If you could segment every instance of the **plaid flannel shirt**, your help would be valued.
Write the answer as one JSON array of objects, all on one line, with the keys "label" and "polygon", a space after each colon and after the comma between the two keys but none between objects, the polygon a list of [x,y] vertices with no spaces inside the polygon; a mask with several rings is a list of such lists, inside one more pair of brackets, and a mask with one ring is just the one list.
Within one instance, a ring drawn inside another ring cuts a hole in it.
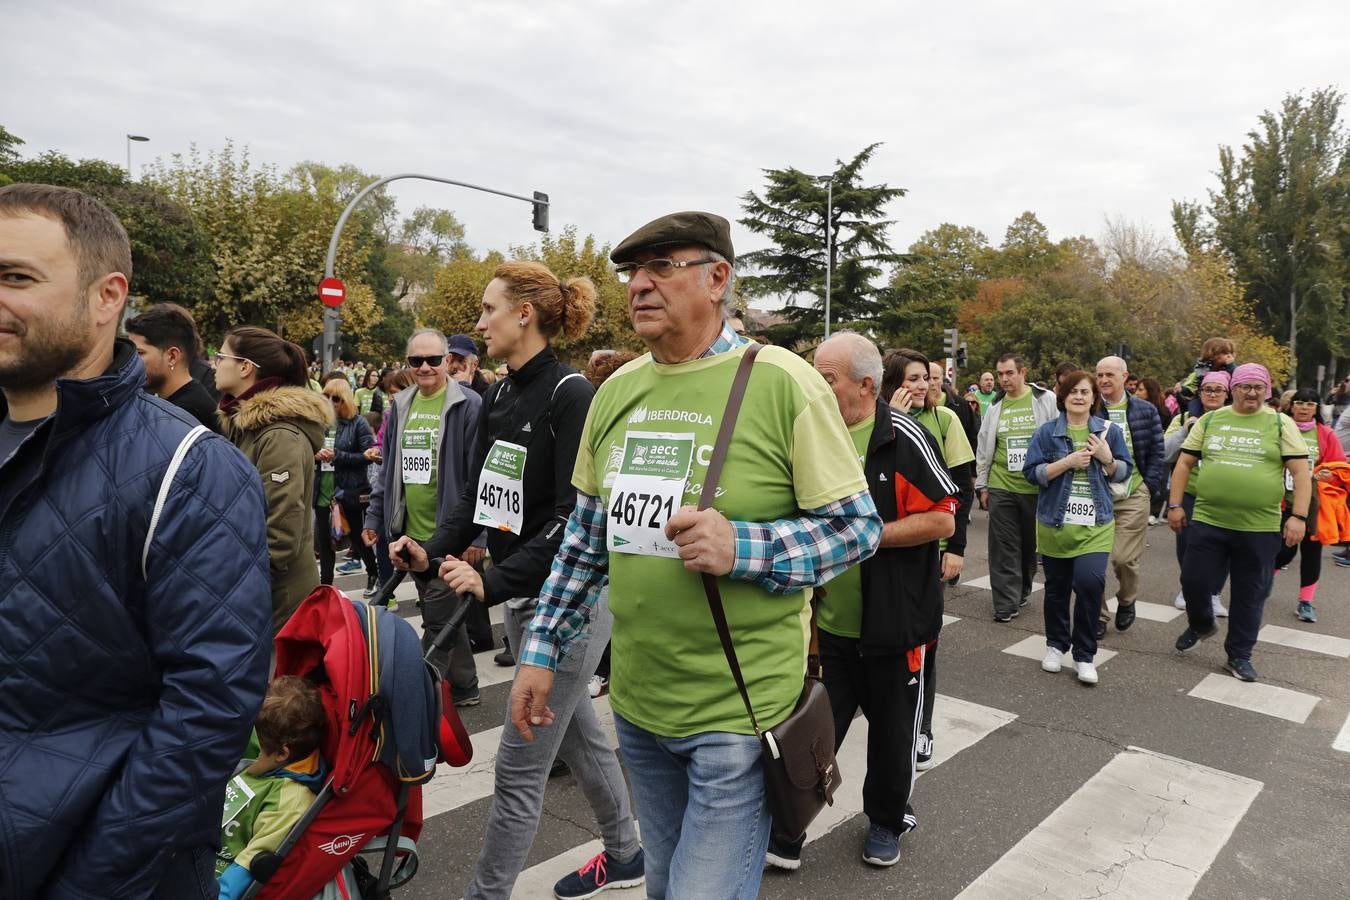
[{"label": "plaid flannel shirt", "polygon": [[[730,577],[755,582],[770,593],[785,594],[820,585],[871,555],[879,544],[883,524],[868,490],[862,491],[820,508],[805,511],[798,517],[762,523],[732,521],[736,551]],[[554,670],[572,642],[582,633],[608,577],[607,516],[599,497],[578,492],[576,506],[568,521],[563,541],[541,593],[535,617],[527,627],[524,646],[519,655],[520,663]],[[729,351],[748,343],[726,326],[703,357]]]}]

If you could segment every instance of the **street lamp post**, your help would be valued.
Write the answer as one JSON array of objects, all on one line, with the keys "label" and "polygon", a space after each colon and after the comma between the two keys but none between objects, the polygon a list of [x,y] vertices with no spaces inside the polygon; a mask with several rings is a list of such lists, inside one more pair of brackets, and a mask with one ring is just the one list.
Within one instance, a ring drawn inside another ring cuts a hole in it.
[{"label": "street lamp post", "polygon": [[148,142],[150,138],[140,135],[126,134],[126,150],[127,162],[126,166],[128,178],[132,178],[131,161],[131,142]]},{"label": "street lamp post", "polygon": [[828,339],[830,335],[830,317],[831,295],[832,265],[832,229],[831,225],[832,209],[832,193],[833,181],[831,176],[827,185],[827,203],[825,219],[826,241],[826,270],[824,308],[824,338]]}]

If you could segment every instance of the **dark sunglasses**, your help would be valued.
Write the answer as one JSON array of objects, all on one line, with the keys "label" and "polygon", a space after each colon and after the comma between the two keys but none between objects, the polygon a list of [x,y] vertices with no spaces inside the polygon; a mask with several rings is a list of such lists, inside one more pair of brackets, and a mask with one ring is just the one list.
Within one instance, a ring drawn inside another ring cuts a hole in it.
[{"label": "dark sunglasses", "polygon": [[420,369],[423,364],[428,365],[433,368],[439,367],[442,363],[445,357],[444,355],[434,355],[432,356],[407,356],[406,358],[409,365],[415,369]]}]

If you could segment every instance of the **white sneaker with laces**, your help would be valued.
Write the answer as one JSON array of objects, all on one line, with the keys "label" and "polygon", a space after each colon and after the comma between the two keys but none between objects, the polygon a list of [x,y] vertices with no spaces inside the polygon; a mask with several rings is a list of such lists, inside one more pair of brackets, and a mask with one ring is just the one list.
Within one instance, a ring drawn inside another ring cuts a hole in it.
[{"label": "white sneaker with laces", "polygon": [[1214,617],[1227,617],[1229,614],[1227,609],[1222,605],[1222,594],[1214,594],[1211,598]]},{"label": "white sneaker with laces", "polygon": [[1042,662],[1041,667],[1044,671],[1051,673],[1056,673],[1061,672],[1063,652],[1055,647],[1048,647],[1046,654]]},{"label": "white sneaker with laces", "polygon": [[606,692],[608,680],[597,674],[592,676],[588,683],[588,694],[593,699],[597,698]]},{"label": "white sneaker with laces", "polygon": [[1186,604],[1183,592],[1179,591],[1174,600],[1173,604],[1176,609],[1186,610]]},{"label": "white sneaker with laces", "polygon": [[1095,666],[1092,662],[1077,662],[1076,665],[1077,678],[1081,683],[1089,685],[1094,685],[1098,683],[1098,676]]}]

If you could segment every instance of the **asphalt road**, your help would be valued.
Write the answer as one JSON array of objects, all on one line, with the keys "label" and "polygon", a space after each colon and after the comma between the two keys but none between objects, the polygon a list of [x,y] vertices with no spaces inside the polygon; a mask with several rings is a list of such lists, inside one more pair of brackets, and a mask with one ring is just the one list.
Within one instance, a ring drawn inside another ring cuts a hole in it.
[{"label": "asphalt road", "polygon": [[[813,834],[797,873],[766,872],[761,896],[768,898],[839,896],[1042,897],[1340,898],[1350,896],[1350,722],[1350,569],[1336,568],[1326,553],[1319,597],[1320,623],[1307,626],[1296,621],[1297,565],[1278,575],[1264,618],[1268,627],[1252,658],[1261,682],[1246,686],[1226,674],[1220,637],[1181,655],[1171,645],[1186,623],[1170,604],[1178,588],[1173,539],[1165,524],[1150,528],[1140,600],[1154,605],[1124,634],[1112,629],[1100,646],[1118,655],[1098,662],[1101,681],[1095,688],[1079,685],[1070,671],[1051,676],[1038,668],[1044,648],[1040,591],[1013,623],[994,623],[989,591],[971,582],[985,575],[985,514],[975,513],[963,583],[947,592],[949,622],[942,635],[935,732],[938,766],[918,778],[912,800],[921,826],[903,839],[901,863],[887,870],[870,867],[859,858],[866,824],[858,797],[864,772],[860,722],[840,758],[846,786],[824,834]],[[438,805],[420,840],[421,868],[416,878],[395,895],[406,899],[459,897],[472,874],[490,803],[492,734],[485,734],[473,771],[439,775]],[[598,833],[588,806],[570,776],[550,781],[544,815],[515,896],[546,897],[553,881],[588,858]],[[502,725],[510,683],[503,681],[483,689],[484,703],[463,714],[468,729],[480,734]],[[1273,641],[1303,642],[1309,634],[1330,637],[1314,650]],[[487,658],[480,654],[480,675],[504,677]],[[1035,659],[1004,652],[1024,640]],[[617,899],[644,896],[635,889],[606,892]]]}]

